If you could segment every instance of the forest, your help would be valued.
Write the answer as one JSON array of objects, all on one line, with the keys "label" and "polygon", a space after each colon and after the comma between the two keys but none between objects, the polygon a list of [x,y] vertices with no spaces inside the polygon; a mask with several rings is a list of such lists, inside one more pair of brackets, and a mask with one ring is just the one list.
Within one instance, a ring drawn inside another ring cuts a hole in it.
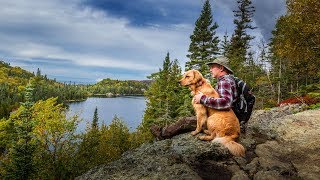
[{"label": "forest", "polygon": [[[177,81],[181,78],[182,70],[178,59],[171,60],[169,51],[164,57],[162,68],[148,76],[149,81],[139,82],[130,80],[124,81],[106,79],[94,85],[84,85],[60,83],[55,80],[50,80],[38,70],[36,74],[28,72],[18,67],[12,67],[4,61],[0,62],[0,162],[0,178],[5,179],[72,179],[94,167],[117,159],[126,151],[137,147],[144,143],[154,141],[149,129],[152,124],[167,125],[183,117],[194,115],[191,105],[191,97],[189,90],[178,85]],[[237,0],[237,9],[233,10],[235,29],[231,35],[226,34],[221,40],[215,33],[219,25],[214,21],[210,1],[206,0],[195,24],[194,30],[190,36],[190,45],[186,56],[189,60],[185,65],[185,70],[192,69],[199,69],[214,85],[215,81],[211,79],[206,63],[221,55],[228,57],[236,76],[242,79],[250,85],[257,99],[254,109],[268,109],[286,103],[305,103],[310,108],[320,108],[320,100],[320,2],[316,0],[286,0],[287,12],[278,19],[272,33],[272,37],[268,43],[261,41],[258,52],[252,50],[254,36],[250,35],[250,31],[258,27],[253,27],[252,18],[256,10],[250,0]],[[78,135],[75,131],[80,119],[76,116],[66,118],[66,101],[82,100],[93,95],[110,94],[114,95],[143,94],[147,100],[147,106],[141,123],[135,132],[130,133],[128,128],[119,117],[114,117],[110,125],[99,124],[98,109],[94,112],[91,125],[84,133]]]},{"label": "forest", "polygon": [[135,95],[143,95],[150,84],[149,80],[142,81],[128,80],[117,80],[105,79],[95,84],[89,84],[85,85],[81,84],[76,84],[71,82],[67,83],[61,83],[54,80],[48,79],[46,75],[42,75],[40,70],[38,67],[36,74],[29,72],[18,67],[11,67],[10,64],[0,60],[0,102],[1,100],[0,109],[0,118],[7,117],[9,116],[11,111],[17,109],[19,106],[19,102],[22,102],[24,98],[24,90],[27,84],[31,83],[34,89],[32,98],[34,102],[41,100],[45,100],[51,97],[57,97],[57,102],[67,105],[67,102],[74,101],[82,101],[91,96],[112,96]]},{"label": "forest", "polygon": [[128,80],[113,80],[109,78],[107,78],[91,86],[88,86],[88,91],[90,92],[90,96],[113,96],[134,95],[144,95],[144,93],[148,88],[149,84],[150,86],[151,81],[147,80],[142,81]]},{"label": "forest", "polygon": [[29,72],[18,67],[13,67],[4,61],[0,61],[0,157],[0,177],[4,179],[71,179],[83,173],[96,165],[112,161],[118,157],[124,152],[141,144],[143,142],[136,138],[136,133],[129,133],[129,129],[121,119],[114,117],[110,125],[98,124],[98,108],[93,115],[92,124],[83,134],[77,134],[76,129],[81,119],[76,115],[67,119],[66,113],[69,101],[81,101],[91,96],[100,95],[107,96],[108,93],[119,95],[143,95],[150,84],[150,80],[142,81],[125,80],[125,81],[106,79],[92,85],[81,85],[73,83],[61,83],[54,80],[48,79],[46,75],[42,75],[39,68],[35,74]]}]

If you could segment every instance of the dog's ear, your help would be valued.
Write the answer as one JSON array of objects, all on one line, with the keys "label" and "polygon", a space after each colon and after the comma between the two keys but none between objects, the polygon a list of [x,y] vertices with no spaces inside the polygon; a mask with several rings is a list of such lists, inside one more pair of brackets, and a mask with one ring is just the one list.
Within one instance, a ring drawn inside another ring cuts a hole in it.
[{"label": "dog's ear", "polygon": [[199,81],[203,80],[203,76],[202,75],[199,71],[195,70],[193,70],[194,75],[194,79],[195,83],[199,82]]},{"label": "dog's ear", "polygon": [[197,83],[197,74],[196,70],[192,70],[193,76],[192,82],[193,84]]}]

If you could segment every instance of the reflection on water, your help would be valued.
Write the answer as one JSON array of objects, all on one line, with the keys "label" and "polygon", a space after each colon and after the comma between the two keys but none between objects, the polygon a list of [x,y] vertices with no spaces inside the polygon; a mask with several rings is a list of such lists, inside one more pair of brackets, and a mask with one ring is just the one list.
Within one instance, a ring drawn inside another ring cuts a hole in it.
[{"label": "reflection on water", "polygon": [[81,102],[73,102],[69,104],[69,111],[67,112],[67,116],[71,116],[75,114],[79,114],[79,117],[83,119],[79,124],[77,131],[80,132],[84,132],[87,126],[90,126],[93,118],[94,111],[97,106],[98,109],[99,125],[103,124],[109,125],[111,122],[114,116],[116,116],[125,122],[127,126],[131,132],[135,130],[140,124],[142,120],[144,112],[146,106],[145,97],[133,96],[125,96],[127,97],[105,98],[93,97],[89,98],[85,101]]}]

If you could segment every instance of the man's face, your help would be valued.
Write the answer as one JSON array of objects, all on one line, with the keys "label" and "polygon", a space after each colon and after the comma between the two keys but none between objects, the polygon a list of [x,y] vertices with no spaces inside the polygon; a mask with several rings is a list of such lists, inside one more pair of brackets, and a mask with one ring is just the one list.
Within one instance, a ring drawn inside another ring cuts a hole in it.
[{"label": "man's face", "polygon": [[213,78],[218,78],[220,74],[221,70],[221,66],[217,64],[213,64],[212,66],[211,64],[210,71],[211,73]]}]

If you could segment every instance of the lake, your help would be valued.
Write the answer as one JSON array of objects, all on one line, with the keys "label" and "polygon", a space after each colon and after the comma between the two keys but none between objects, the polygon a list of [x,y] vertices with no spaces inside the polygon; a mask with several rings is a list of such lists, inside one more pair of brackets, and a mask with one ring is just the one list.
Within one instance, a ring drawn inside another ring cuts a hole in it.
[{"label": "lake", "polygon": [[115,115],[122,120],[123,120],[131,132],[135,131],[142,121],[143,116],[146,106],[145,97],[133,96],[124,96],[126,97],[105,98],[95,97],[91,97],[84,101],[80,102],[73,102],[69,104],[69,109],[66,115],[69,117],[75,114],[78,114],[80,119],[84,119],[79,123],[78,129],[77,127],[77,132],[84,132],[87,126],[91,126],[95,108],[98,108],[99,125],[103,124],[110,125],[112,120]]}]

